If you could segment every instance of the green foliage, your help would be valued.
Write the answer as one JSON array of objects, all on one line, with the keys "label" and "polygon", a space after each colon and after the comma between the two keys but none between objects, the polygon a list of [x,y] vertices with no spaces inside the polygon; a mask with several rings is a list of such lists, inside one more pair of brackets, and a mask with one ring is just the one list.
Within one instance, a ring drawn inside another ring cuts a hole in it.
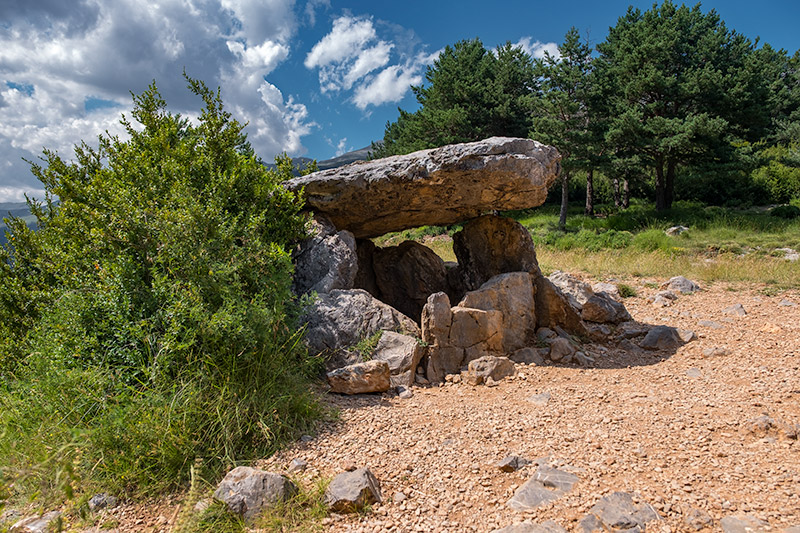
[{"label": "green foliage", "polygon": [[619,293],[622,298],[629,298],[637,296],[637,291],[631,286],[627,284],[621,283],[617,285]]},{"label": "green foliage", "polygon": [[290,292],[292,268],[288,247],[306,231],[301,199],[280,186],[288,170],[269,171],[256,160],[238,122],[224,109],[219,93],[189,78],[190,89],[205,103],[197,125],[169,112],[155,85],[134,98],[133,121],[122,118],[129,139],[101,136],[97,150],[83,143],[75,149],[76,162],[68,162],[49,150],[32,169],[48,193],[44,203],[31,205],[40,228],[34,233],[22,223],[11,221],[11,239],[0,255],[0,370],[6,379],[0,394],[0,460],[4,474],[17,476],[15,487],[54,494],[53,472],[69,472],[71,478],[100,483],[118,492],[150,492],[183,483],[195,459],[202,459],[209,473],[254,456],[269,453],[320,413],[306,385],[317,364],[305,352],[295,326],[299,309]]},{"label": "green foliage", "polygon": [[383,332],[380,330],[372,334],[364,337],[356,344],[350,348],[352,350],[358,353],[363,360],[370,360],[372,357]]},{"label": "green foliage", "polygon": [[425,73],[426,85],[412,87],[421,108],[413,113],[401,110],[396,122],[386,124],[383,146],[373,145],[375,157],[409,153],[417,150],[455,143],[474,141],[497,135],[526,137],[530,126],[530,112],[531,90],[534,84],[534,75],[530,56],[520,48],[507,44],[499,47],[493,52],[488,51],[478,38],[446,47]]},{"label": "green foliage", "polygon": [[612,118],[605,139],[622,155],[635,155],[656,173],[656,205],[659,210],[670,208],[674,197],[674,182],[677,165],[724,157],[732,135],[756,139],[765,133],[769,122],[766,85],[763,79],[763,66],[753,52],[755,46],[741,35],[728,30],[715,12],[702,13],[699,4],[693,8],[678,6],[668,0],[643,13],[631,7],[610,31],[607,39],[597,47],[600,52],[598,67],[607,83],[606,89]]},{"label": "green foliage", "polygon": [[770,215],[776,217],[787,219],[791,219],[800,218],[800,207],[793,205],[782,205],[774,207],[770,211]]},{"label": "green foliage", "polygon": [[778,145],[765,148],[759,154],[763,160],[763,165],[753,171],[753,178],[756,183],[764,187],[773,201],[781,203],[789,202],[793,199],[800,199],[800,145],[795,144],[787,146]]}]

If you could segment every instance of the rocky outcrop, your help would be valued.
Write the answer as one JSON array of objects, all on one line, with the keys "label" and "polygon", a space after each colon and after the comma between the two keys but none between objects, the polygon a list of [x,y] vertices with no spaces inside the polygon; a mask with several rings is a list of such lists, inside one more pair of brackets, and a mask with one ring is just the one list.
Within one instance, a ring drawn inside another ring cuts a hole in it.
[{"label": "rocky outcrop", "polygon": [[577,530],[582,533],[598,533],[610,531],[645,531],[650,529],[646,524],[660,519],[659,515],[649,503],[637,503],[631,494],[622,492],[615,492],[600,499],[590,510],[589,514],[579,522]]},{"label": "rocky outcrop", "polygon": [[285,476],[246,466],[239,466],[230,471],[220,483],[214,493],[215,498],[225,503],[231,511],[241,516],[246,520],[252,520],[266,508],[279,502],[291,498],[297,491],[297,487]]},{"label": "rocky outcrop", "polygon": [[307,325],[306,341],[311,354],[324,353],[326,358],[326,367],[330,370],[358,362],[360,358],[350,349],[361,340],[382,330],[396,331],[418,337],[421,333],[415,322],[395,309],[375,298],[364,290],[352,289],[350,290],[334,290],[327,294],[321,294],[307,310],[304,318]]},{"label": "rocky outcrop", "polygon": [[458,260],[459,269],[464,288],[468,290],[476,290],[491,278],[499,274],[511,272],[527,272],[539,275],[539,269],[534,245],[529,232],[518,222],[509,218],[492,215],[485,215],[470,221],[458,232],[453,235],[453,250]]},{"label": "rocky outcrop", "polygon": [[537,326],[551,328],[560,327],[572,334],[581,336],[589,334],[578,312],[570,303],[562,291],[547,278],[539,275],[535,280],[535,305],[537,316]]},{"label": "rocky outcrop", "polygon": [[387,391],[391,385],[391,376],[389,364],[382,360],[371,360],[342,367],[327,373],[327,378],[332,392],[351,395]]},{"label": "rocky outcrop", "polygon": [[464,380],[471,385],[478,385],[487,383],[491,380],[497,382],[508,376],[513,376],[516,372],[514,364],[511,360],[505,357],[485,356],[469,362],[467,374]]},{"label": "rocky outcrop", "polygon": [[327,505],[333,512],[342,513],[359,511],[368,505],[382,502],[380,483],[368,468],[362,468],[337,475],[331,482],[325,493],[325,501]]},{"label": "rocky outcrop", "polygon": [[539,467],[532,478],[518,488],[507,505],[514,510],[520,512],[525,512],[555,500],[570,491],[580,479],[573,474],[544,464]]},{"label": "rocky outcrop", "polygon": [[299,245],[293,256],[295,264],[294,288],[295,294],[305,294],[310,292],[325,293],[335,289],[348,289],[353,288],[358,268],[355,237],[349,231],[338,231],[326,217],[316,214],[310,223],[312,236]]},{"label": "rocky outcrop", "polygon": [[478,142],[459,144],[371,161],[359,162],[335,169],[315,173],[287,181],[284,186],[293,191],[304,190],[307,205],[316,212],[326,214],[337,228],[350,231],[358,238],[376,237],[389,232],[427,225],[447,225],[474,218],[489,210],[508,210],[534,207],[543,204],[549,187],[555,180],[560,170],[560,156],[555,148],[527,139],[494,137]]},{"label": "rocky outcrop", "polygon": [[511,272],[504,274],[496,275],[483,284],[478,290],[468,292],[457,306],[461,307],[500,312],[501,324],[501,351],[506,354],[512,353],[529,345],[536,327],[536,320],[534,304],[534,289],[529,275],[525,272]]},{"label": "rocky outcrop", "polygon": [[477,290],[467,293],[457,306],[450,308],[448,296],[442,292],[430,296],[422,314],[422,339],[429,345],[427,359],[427,380],[434,382],[442,381],[446,375],[459,373],[471,361],[487,356],[503,356],[524,348],[533,336],[535,321],[533,290],[529,274],[525,272],[515,272],[494,276]]},{"label": "rocky outcrop", "polygon": [[374,360],[386,361],[390,370],[391,387],[409,387],[413,384],[415,371],[426,351],[416,338],[391,331],[384,331],[375,349],[373,356]]},{"label": "rocky outcrop", "polygon": [[432,250],[414,241],[406,241],[397,246],[375,249],[373,257],[373,266],[377,288],[381,296],[381,300],[413,319],[418,320],[429,295],[438,292],[445,291],[447,287],[445,266],[441,258]]}]

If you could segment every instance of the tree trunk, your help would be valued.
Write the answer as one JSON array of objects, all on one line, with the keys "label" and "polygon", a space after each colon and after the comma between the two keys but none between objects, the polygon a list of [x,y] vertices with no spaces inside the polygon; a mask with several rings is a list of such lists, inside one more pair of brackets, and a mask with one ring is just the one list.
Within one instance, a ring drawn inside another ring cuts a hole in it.
[{"label": "tree trunk", "polygon": [[663,163],[661,160],[657,160],[655,165],[656,175],[656,211],[664,211],[667,207],[667,203]]},{"label": "tree trunk", "polygon": [[620,189],[620,181],[618,177],[614,177],[612,180],[613,190],[613,198],[615,207],[619,208],[621,206]]},{"label": "tree trunk", "polygon": [[559,229],[564,230],[566,226],[567,211],[568,205],[569,179],[569,172],[565,171],[561,175],[562,185],[562,193],[560,214],[559,221],[558,225]]},{"label": "tree trunk", "polygon": [[626,178],[623,183],[624,193],[622,204],[622,208],[626,209],[629,207],[630,203],[630,191],[629,182]]},{"label": "tree trunk", "polygon": [[676,162],[673,160],[668,160],[667,165],[667,170],[665,178],[665,192],[666,208],[671,209],[674,198],[674,185],[676,169]]},{"label": "tree trunk", "polygon": [[586,196],[585,215],[590,216],[594,216],[594,195],[593,172],[593,168],[590,168],[587,173]]}]

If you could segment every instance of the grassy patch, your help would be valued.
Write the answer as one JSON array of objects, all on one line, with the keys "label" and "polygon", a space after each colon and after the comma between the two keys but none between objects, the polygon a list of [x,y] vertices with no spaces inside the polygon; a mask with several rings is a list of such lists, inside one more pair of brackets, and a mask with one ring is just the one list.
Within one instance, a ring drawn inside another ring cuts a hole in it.
[{"label": "grassy patch", "polygon": [[[676,202],[674,209],[658,213],[649,204],[635,203],[625,212],[601,206],[598,212],[605,212],[604,216],[586,217],[579,208],[571,209],[565,232],[558,229],[558,205],[549,205],[534,209],[506,213],[529,230],[536,245],[540,265],[545,272],[566,268],[578,269],[599,277],[620,275],[666,277],[684,275],[707,281],[738,281],[771,283],[788,287],[800,287],[800,270],[796,264],[784,260],[781,248],[800,249],[800,218],[773,216],[768,209],[753,208],[744,210],[702,205],[696,203]],[[379,246],[396,244],[406,239],[415,239],[431,248],[445,261],[455,261],[451,239],[431,237],[437,233],[445,237],[453,233],[454,228],[428,227],[388,235],[375,240]],[[689,231],[675,236],[667,236],[664,230],[677,225],[689,226]]]}]

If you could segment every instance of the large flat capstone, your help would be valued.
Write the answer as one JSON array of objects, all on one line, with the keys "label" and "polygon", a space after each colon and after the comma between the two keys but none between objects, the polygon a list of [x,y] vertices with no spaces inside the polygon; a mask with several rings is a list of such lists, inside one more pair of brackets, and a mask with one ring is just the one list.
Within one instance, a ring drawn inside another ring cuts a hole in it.
[{"label": "large flat capstone", "polygon": [[530,139],[494,137],[477,142],[458,144],[370,161],[357,162],[343,167],[321,171],[287,181],[284,186],[295,191],[304,188],[307,205],[314,211],[328,216],[338,230],[349,230],[358,238],[376,237],[389,232],[427,225],[447,225],[474,218],[490,210],[509,210],[536,207],[545,201],[548,188],[559,174],[561,156],[555,148]]}]

